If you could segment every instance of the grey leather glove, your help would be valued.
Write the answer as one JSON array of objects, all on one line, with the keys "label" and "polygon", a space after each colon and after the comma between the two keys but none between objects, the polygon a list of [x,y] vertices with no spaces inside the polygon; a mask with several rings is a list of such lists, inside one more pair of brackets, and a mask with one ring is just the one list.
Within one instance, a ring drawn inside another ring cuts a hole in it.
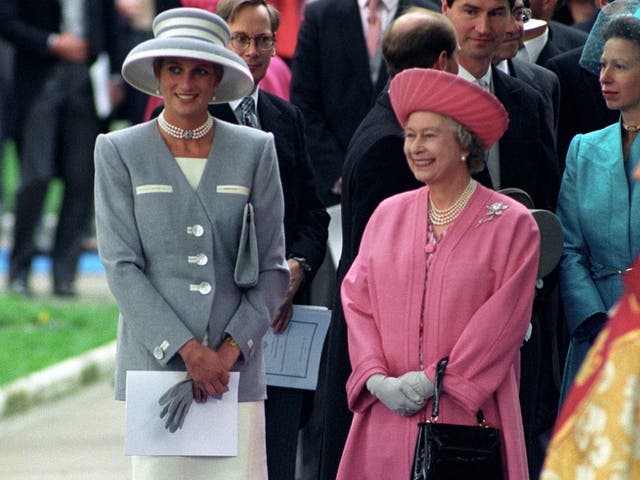
[{"label": "grey leather glove", "polygon": [[412,386],[407,382],[395,377],[389,377],[379,374],[375,374],[368,378],[366,383],[368,390],[389,408],[396,413],[405,416],[412,415],[421,409],[424,405],[426,400],[414,390]]},{"label": "grey leather glove", "polygon": [[405,382],[419,395],[426,400],[434,395],[434,384],[431,382],[423,371],[410,371],[397,378]]},{"label": "grey leather glove", "polygon": [[164,393],[159,400],[159,404],[164,407],[160,414],[160,418],[166,418],[165,425],[166,429],[173,433],[182,427],[186,416],[194,399],[193,388],[193,379],[186,379],[177,383]]}]

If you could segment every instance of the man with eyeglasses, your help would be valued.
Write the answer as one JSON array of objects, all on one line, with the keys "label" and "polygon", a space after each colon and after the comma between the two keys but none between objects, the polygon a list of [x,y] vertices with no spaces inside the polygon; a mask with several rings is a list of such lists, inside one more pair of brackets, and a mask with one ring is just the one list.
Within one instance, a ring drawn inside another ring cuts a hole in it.
[{"label": "man with eyeglasses", "polygon": [[549,105],[549,111],[552,115],[553,129],[557,132],[559,116],[560,90],[560,83],[555,74],[544,68],[529,61],[528,55],[524,45],[524,31],[525,25],[531,18],[531,10],[525,7],[523,0],[515,0],[509,25],[506,30],[504,39],[497,49],[492,62],[497,68],[514,77],[519,78],[540,92]]},{"label": "man with eyeglasses", "polygon": [[[227,22],[232,34],[228,48],[245,59],[257,87],[248,98],[226,104],[209,105],[210,111],[214,117],[234,123],[244,124],[273,133],[275,142],[285,203],[284,225],[288,263],[291,273],[291,280],[288,292],[272,323],[272,328],[275,334],[285,331],[292,316],[292,304],[309,304],[309,286],[324,258],[328,233],[329,217],[316,192],[316,184],[307,151],[302,114],[299,109],[279,97],[259,89],[259,83],[264,78],[275,51],[276,33],[280,19],[279,13],[275,7],[264,0],[220,0],[215,12]],[[298,432],[313,403],[313,392],[281,387],[268,386],[265,404],[267,459],[269,479],[294,480]]]},{"label": "man with eyeglasses", "polygon": [[[545,453],[546,439],[554,422],[557,411],[559,389],[554,382],[554,368],[559,378],[562,370],[559,362],[554,362],[554,338],[557,334],[556,326],[559,320],[557,314],[557,282],[550,278],[544,278],[544,288],[536,290],[536,299],[531,323],[532,329],[531,338],[521,347],[521,364],[520,399],[528,461],[530,478],[538,478]],[[524,27],[532,12],[524,6],[523,0],[515,0],[510,23],[507,28],[505,38],[496,51],[493,61],[496,68],[527,83],[541,94],[548,105],[548,113],[554,116],[549,120],[557,130],[560,98],[560,85],[557,76],[548,70],[525,59],[519,58],[518,53],[523,51]]]}]

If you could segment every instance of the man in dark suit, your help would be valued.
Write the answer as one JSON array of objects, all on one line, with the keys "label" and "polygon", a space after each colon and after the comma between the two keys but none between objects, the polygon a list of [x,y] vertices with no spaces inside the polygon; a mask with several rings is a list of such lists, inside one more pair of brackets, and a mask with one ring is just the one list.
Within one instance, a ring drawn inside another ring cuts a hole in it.
[{"label": "man in dark suit", "polygon": [[[509,127],[497,145],[490,150],[487,162],[492,188],[499,189],[510,187],[522,189],[530,195],[536,207],[554,211],[559,187],[559,175],[555,150],[555,133],[549,120],[554,116],[549,111],[550,107],[538,91],[530,87],[520,79],[512,77],[490,65],[497,48],[503,40],[510,17],[513,0],[448,0],[443,3],[443,13],[454,23],[460,45],[459,56],[460,76],[480,84],[493,93],[503,104],[509,115]],[[471,8],[475,15],[468,15],[465,9]]]},{"label": "man in dark suit", "polygon": [[[387,86],[380,94],[356,131],[348,147],[342,172],[343,186],[341,208],[343,241],[337,279],[339,286],[356,256],[364,229],[372,213],[381,201],[395,194],[423,186],[415,178],[408,166],[403,151],[404,135],[390,104]],[[413,8],[393,21],[382,43],[384,61],[390,78],[406,68],[434,68],[457,73],[456,51],[457,41],[452,24],[442,14],[419,8]],[[322,429],[321,471],[319,479],[334,479],[351,422],[352,413],[348,410],[345,385],[351,371],[348,353],[347,332],[338,289],[327,340],[323,376],[319,379],[318,393],[324,399],[325,407]]]},{"label": "man in dark suit", "polygon": [[614,123],[619,119],[619,111],[608,109],[603,98],[598,76],[582,67],[579,62],[584,47],[579,47],[552,58],[546,63],[547,68],[556,74],[560,81],[562,93],[560,106],[557,149],[560,164],[563,168],[570,142],[576,134],[594,131]]},{"label": "man in dark suit", "polygon": [[[367,32],[367,0],[318,0],[307,5],[299,32],[297,44],[292,64],[291,102],[301,107],[304,117],[312,164],[318,177],[319,194],[327,206],[340,203],[340,178],[346,149],[353,133],[372,105],[377,95],[386,84],[387,76],[383,66],[379,48],[370,57],[365,40]],[[431,0],[398,0],[396,8],[388,8],[393,2],[382,1],[377,9],[382,18],[382,31],[398,15],[412,5],[438,10],[438,5]]]},{"label": "man in dark suit", "polygon": [[[536,208],[555,210],[560,181],[555,150],[555,134],[553,126],[551,106],[536,89],[531,87],[518,77],[513,77],[492,66],[491,61],[503,39],[510,20],[509,12],[516,3],[508,4],[506,0],[454,0],[448,4],[443,2],[443,10],[455,25],[461,47],[459,54],[460,74],[471,81],[483,81],[503,104],[509,115],[509,127],[496,147],[489,151],[488,165],[494,189],[514,187],[522,189],[530,195]],[[536,312],[552,311],[558,300],[553,296],[555,282],[545,279],[545,287],[550,292],[538,290],[536,300]],[[529,420],[530,402],[526,397],[520,404],[526,421],[527,447],[530,452],[535,448],[537,429]],[[538,455],[532,455],[529,464],[530,471],[539,470],[541,460]],[[537,313],[531,318],[538,333],[541,322],[537,320]],[[537,340],[542,340],[538,334],[531,344],[525,349],[538,345]],[[474,13],[469,19],[465,9],[471,8]],[[522,351],[523,358],[527,359],[527,352]],[[547,406],[546,393],[543,402]]]},{"label": "man in dark suit", "polygon": [[[538,478],[544,458],[548,438],[556,417],[559,394],[559,383],[553,381],[561,377],[563,367],[555,354],[559,324],[558,305],[557,272],[553,272],[542,280],[543,288],[537,288],[531,323],[531,335],[521,348],[520,400],[530,478]],[[524,27],[531,14],[530,10],[525,8],[523,0],[515,0],[509,25],[507,28],[505,38],[496,51],[493,62],[496,67],[514,77],[519,78],[539,91],[550,106],[553,113],[553,125],[556,132],[559,119],[560,89],[559,81],[555,74],[543,67],[516,57],[523,47]]]},{"label": "man in dark suit", "polygon": [[32,258],[35,252],[34,233],[40,221],[48,185],[55,176],[61,178],[64,184],[64,196],[59,214],[54,247],[52,252],[54,294],[66,296],[75,294],[73,284],[81,251],[81,241],[88,228],[93,209],[93,150],[96,137],[102,126],[94,105],[92,85],[88,69],[101,51],[111,52],[112,72],[118,69],[115,59],[116,40],[113,36],[116,19],[113,0],[8,0],[0,3],[0,34],[15,47],[14,87],[17,115],[16,139],[20,161],[21,182],[17,192],[15,213],[14,244],[9,263],[9,290],[19,294],[30,294],[28,280]]},{"label": "man in dark suit", "polygon": [[[328,233],[329,216],[317,195],[315,181],[307,151],[302,114],[299,109],[278,97],[257,88],[249,98],[257,101],[256,125],[251,125],[273,133],[275,142],[285,203],[284,225],[287,257],[291,273],[291,280],[288,293],[273,322],[273,331],[278,334],[286,329],[291,317],[293,303],[308,303],[308,287],[324,258]],[[308,417],[313,403],[313,391],[268,386],[265,405],[267,457],[269,479],[295,480],[295,472],[298,431]],[[241,56],[249,67],[256,85],[264,78],[275,48],[274,41],[279,23],[279,12],[263,0],[220,0],[216,12],[228,23],[232,33],[229,49]],[[246,119],[238,109],[241,101],[230,104],[211,105],[210,112],[217,118],[235,123],[246,123]]]},{"label": "man in dark suit", "polygon": [[530,20],[531,10],[524,7],[524,0],[515,0],[511,15],[511,19],[507,28],[504,39],[497,49],[492,61],[497,68],[510,75],[520,79],[540,92],[550,106],[550,110],[553,114],[554,131],[557,131],[560,97],[560,86],[559,81],[555,75],[547,69],[525,59],[517,57],[524,47],[524,25]]}]

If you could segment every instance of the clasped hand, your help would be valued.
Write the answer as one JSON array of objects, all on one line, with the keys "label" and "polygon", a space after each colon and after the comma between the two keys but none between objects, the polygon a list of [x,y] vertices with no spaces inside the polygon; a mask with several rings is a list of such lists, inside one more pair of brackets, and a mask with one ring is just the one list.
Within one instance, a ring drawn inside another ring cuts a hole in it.
[{"label": "clasped hand", "polygon": [[389,377],[379,374],[374,374],[367,380],[366,385],[369,391],[389,408],[396,413],[405,416],[410,416],[422,409],[426,402],[434,393],[434,388],[433,384],[422,371],[412,371],[406,373],[399,377]]},{"label": "clasped hand", "polygon": [[237,349],[233,350],[228,343],[224,342],[217,352],[205,346],[194,340],[191,340],[181,348],[180,353],[184,361],[190,378],[193,379],[195,400],[198,402],[202,402],[206,401],[207,395],[218,396],[226,391],[230,376],[229,371],[237,359],[240,352]]},{"label": "clasped hand", "polygon": [[160,414],[160,418],[166,418],[164,427],[172,433],[181,428],[193,401],[205,402],[209,394],[219,399],[224,392],[228,391],[229,371],[239,356],[239,350],[224,342],[217,352],[193,340],[191,340],[181,348],[180,352],[188,371],[187,378],[175,384],[160,397],[159,403],[163,408]]}]

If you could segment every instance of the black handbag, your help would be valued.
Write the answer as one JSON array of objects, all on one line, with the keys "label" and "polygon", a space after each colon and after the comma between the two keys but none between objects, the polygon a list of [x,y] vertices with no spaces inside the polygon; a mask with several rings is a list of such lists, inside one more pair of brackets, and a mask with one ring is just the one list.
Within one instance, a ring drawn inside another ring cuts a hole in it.
[{"label": "black handbag", "polygon": [[480,478],[484,480],[502,480],[503,476],[499,430],[486,426],[482,411],[477,411],[478,426],[473,426],[438,423],[439,406],[442,384],[442,379],[448,360],[448,356],[439,361],[436,373],[434,398],[431,419],[418,423],[418,432],[410,480],[460,480],[470,478]]}]

